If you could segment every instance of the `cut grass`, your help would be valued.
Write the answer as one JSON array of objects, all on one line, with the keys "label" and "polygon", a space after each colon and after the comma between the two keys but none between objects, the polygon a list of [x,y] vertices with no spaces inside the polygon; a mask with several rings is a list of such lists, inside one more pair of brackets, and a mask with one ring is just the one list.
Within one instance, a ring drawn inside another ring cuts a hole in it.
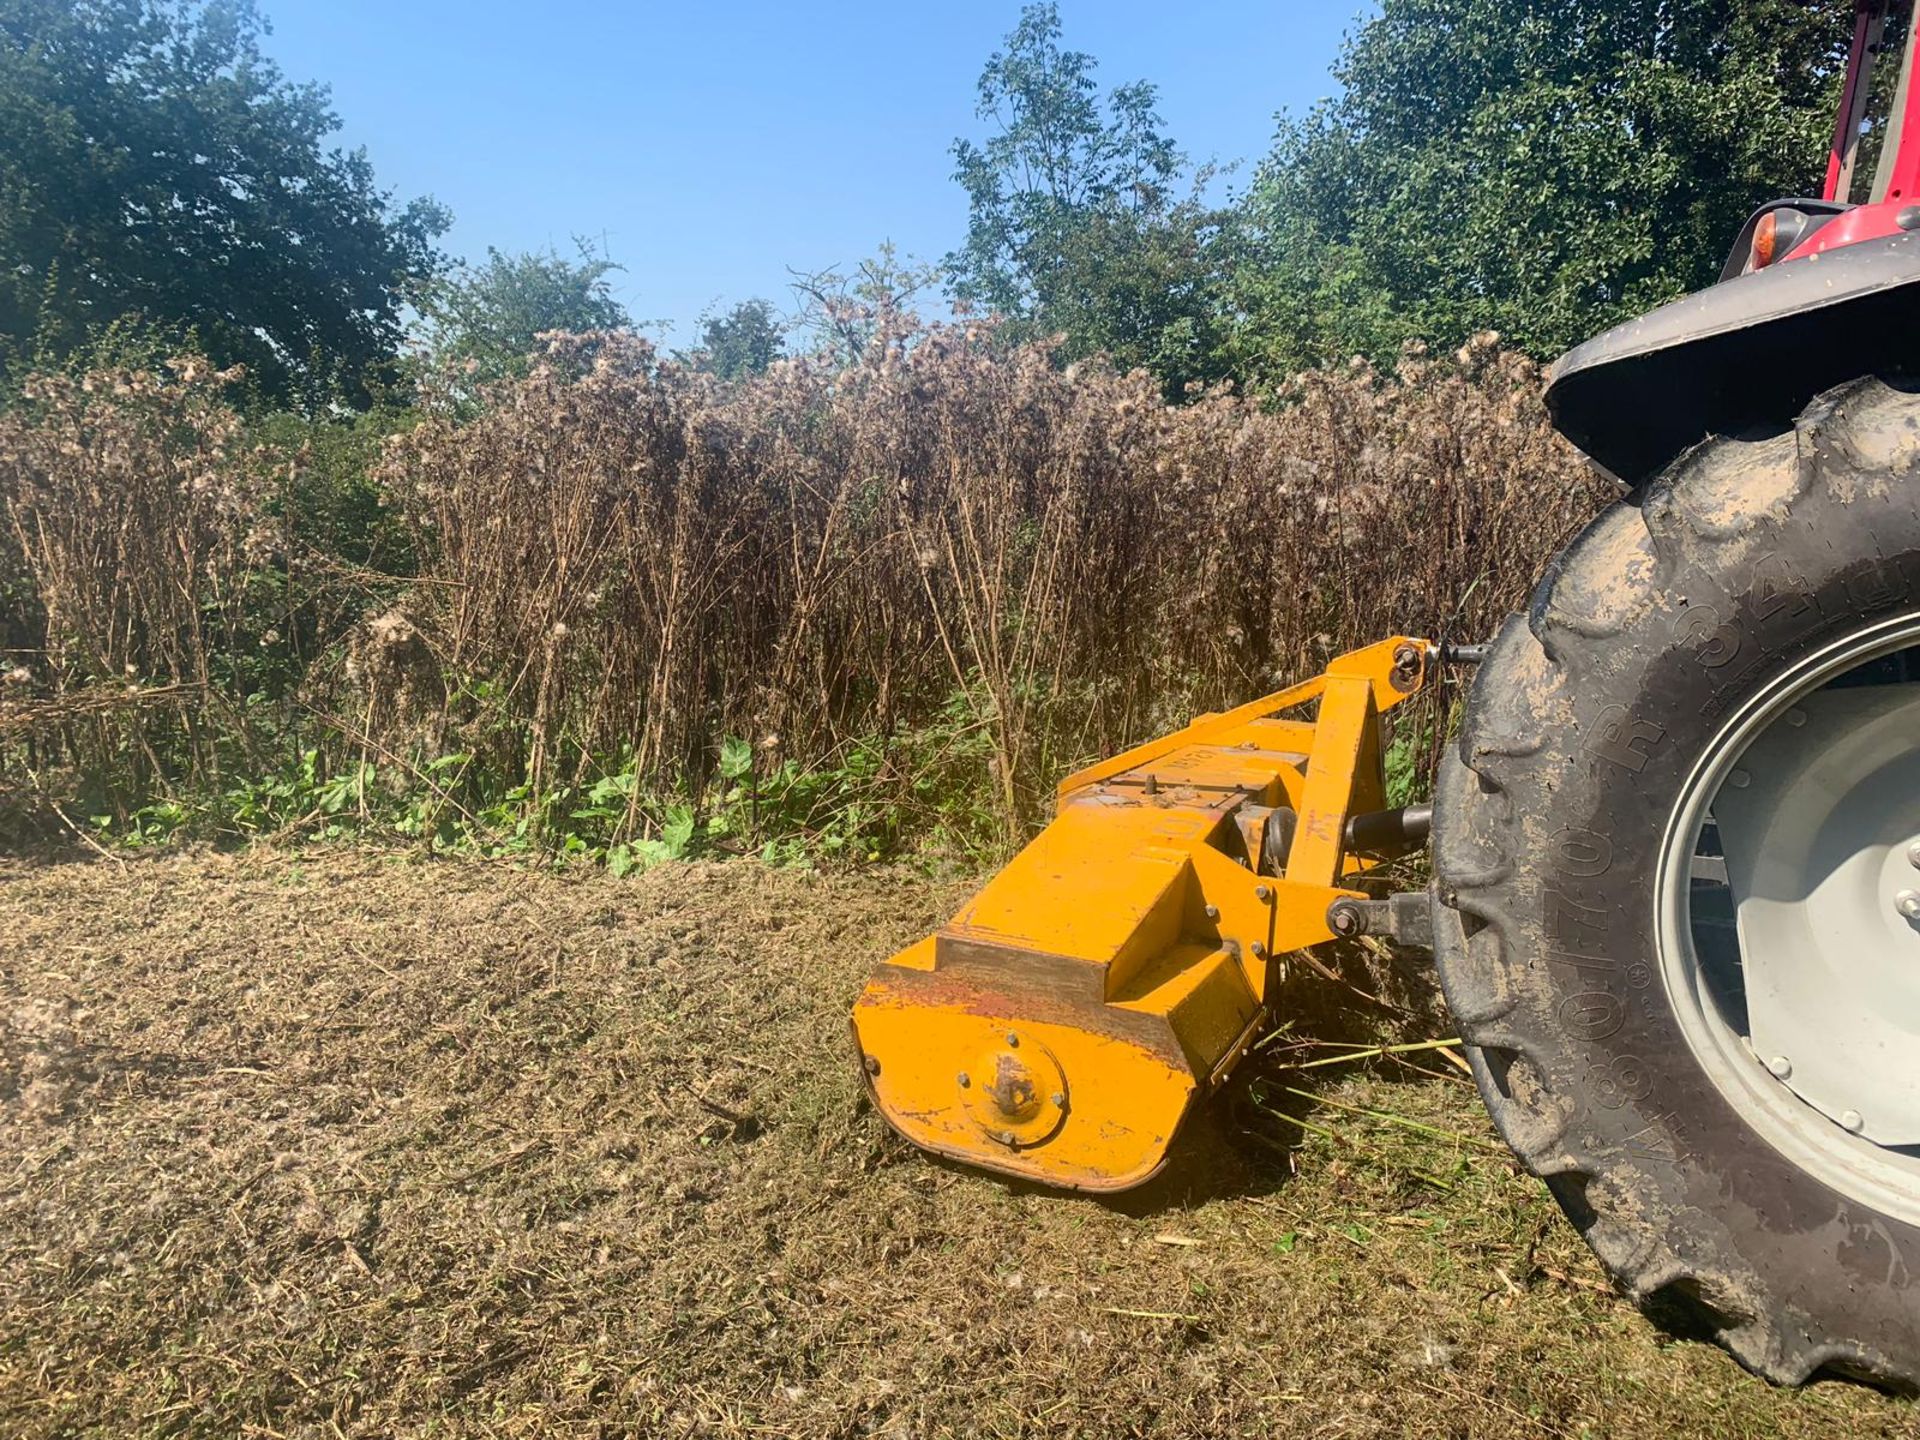
[{"label": "cut grass", "polygon": [[[51,1435],[1152,1435],[1905,1436],[1920,1433],[1915,1407],[1845,1384],[1772,1391],[1710,1347],[1669,1338],[1617,1297],[1540,1187],[1498,1150],[1471,1091],[1389,1054],[1338,1068],[1287,1069],[1270,1054],[1198,1124],[1162,1181],[1106,1204],[1003,1183],[920,1157],[862,1107],[845,1012],[868,965],[935,923],[963,892],[900,872],[814,877],[747,864],[663,868],[626,883],[341,853],[255,853],[0,870],[0,1434]],[[1302,1018],[1297,1033],[1339,1034],[1336,1012]]]}]

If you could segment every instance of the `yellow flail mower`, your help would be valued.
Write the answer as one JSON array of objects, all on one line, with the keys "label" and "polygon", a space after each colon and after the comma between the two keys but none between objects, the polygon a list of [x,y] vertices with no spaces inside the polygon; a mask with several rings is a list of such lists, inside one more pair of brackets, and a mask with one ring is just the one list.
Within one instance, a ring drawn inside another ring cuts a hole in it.
[{"label": "yellow flail mower", "polygon": [[[1168,1163],[1170,1140],[1271,1022],[1283,967],[1325,941],[1364,933],[1431,948],[1438,979],[1494,1124],[1631,1297],[1781,1383],[1832,1372],[1920,1390],[1920,338],[1920,106],[1912,3],[1860,0],[1824,195],[1763,205],[1742,229],[1720,283],[1585,343],[1554,366],[1545,399],[1558,430],[1622,484],[1622,497],[1553,561],[1530,602],[1488,645],[1451,649],[1402,635],[1340,657],[1320,676],[1068,776],[1052,823],[941,930],[880,966],[853,1009],[859,1059],[878,1112],[929,1152],[1063,1190],[1116,1191],[1141,1184]],[[1456,665],[1472,673],[1429,809],[1386,806],[1381,772],[1384,717]],[[1431,839],[1431,888],[1395,895],[1368,872]]]},{"label": "yellow flail mower", "polygon": [[915,1144],[953,1159],[1062,1188],[1107,1192],[1138,1186],[1162,1168],[1172,1136],[1195,1102],[1219,1086],[1271,1018],[1272,992],[1290,953],[1365,928],[1379,906],[1346,884],[1380,857],[1425,842],[1425,810],[1384,810],[1379,717],[1420,690],[1439,652],[1425,641],[1401,637],[1341,657],[1319,678],[1224,714],[1202,716],[1185,729],[1072,775],[1060,785],[1057,818],[948,925],[881,966],[857,1004],[853,1020],[869,1087],[880,1112]]}]

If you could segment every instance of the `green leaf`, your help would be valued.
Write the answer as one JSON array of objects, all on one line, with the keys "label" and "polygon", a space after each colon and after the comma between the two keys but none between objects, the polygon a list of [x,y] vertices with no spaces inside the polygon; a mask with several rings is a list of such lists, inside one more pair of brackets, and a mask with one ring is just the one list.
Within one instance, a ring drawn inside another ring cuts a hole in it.
[{"label": "green leaf", "polygon": [[676,808],[662,830],[661,842],[665,849],[667,858],[677,860],[686,858],[690,850],[696,827],[696,818],[690,809]]},{"label": "green leaf", "polygon": [[623,801],[632,796],[637,784],[637,778],[631,771],[606,777],[595,782],[588,790],[587,797],[591,805],[606,806],[617,800]]},{"label": "green leaf", "polygon": [[722,743],[719,759],[719,770],[722,777],[728,780],[739,780],[751,772],[753,764],[752,748],[746,740],[736,737],[727,737]]}]

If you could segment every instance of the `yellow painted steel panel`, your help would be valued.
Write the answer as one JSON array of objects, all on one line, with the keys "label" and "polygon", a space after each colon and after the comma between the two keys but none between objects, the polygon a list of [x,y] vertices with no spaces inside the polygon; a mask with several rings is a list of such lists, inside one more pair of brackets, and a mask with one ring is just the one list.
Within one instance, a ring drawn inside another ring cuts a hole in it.
[{"label": "yellow painted steel panel", "polygon": [[[1345,852],[1345,822],[1358,810],[1379,807],[1382,793],[1380,716],[1420,688],[1433,650],[1427,642],[1400,636],[1338,658],[1323,675],[1091,766],[1062,783],[1058,816],[942,929],[879,967],[854,1008],[854,1030],[875,1105],[900,1132],[928,1151],[1070,1189],[1117,1190],[1141,1183],[1160,1167],[1178,1125],[1197,1098],[1221,1081],[1267,1021],[1272,970],[1284,953],[1330,939],[1326,909],[1370,862]],[[1298,825],[1283,867],[1266,874],[1260,844],[1268,811],[1252,806],[1293,808]]]}]

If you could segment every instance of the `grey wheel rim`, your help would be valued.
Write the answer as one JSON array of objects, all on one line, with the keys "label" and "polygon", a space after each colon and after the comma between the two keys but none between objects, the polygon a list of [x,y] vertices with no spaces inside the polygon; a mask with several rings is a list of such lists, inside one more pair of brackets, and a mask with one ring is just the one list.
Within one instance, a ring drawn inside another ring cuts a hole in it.
[{"label": "grey wheel rim", "polygon": [[1920,686],[1909,678],[1873,684],[1872,666],[1920,643],[1920,614],[1865,627],[1817,653],[1766,685],[1725,721],[1683,787],[1663,840],[1656,893],[1661,973],[1683,1035],[1706,1074],[1751,1127],[1784,1157],[1834,1190],[1889,1214],[1920,1225]]}]

